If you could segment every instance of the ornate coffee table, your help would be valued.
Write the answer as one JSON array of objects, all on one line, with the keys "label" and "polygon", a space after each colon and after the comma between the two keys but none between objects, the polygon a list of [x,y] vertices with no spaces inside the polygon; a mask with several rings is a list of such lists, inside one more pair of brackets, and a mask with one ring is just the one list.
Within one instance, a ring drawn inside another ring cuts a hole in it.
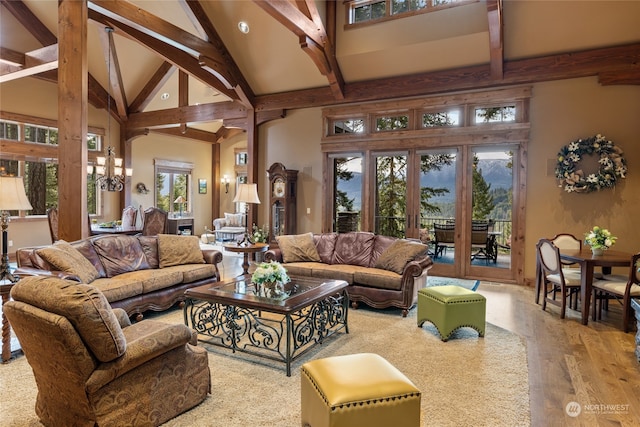
[{"label": "ornate coffee table", "polygon": [[322,344],[326,338],[343,329],[348,334],[347,318],[349,302],[346,289],[348,285],[346,281],[292,277],[291,282],[285,285],[288,296],[276,299],[257,296],[249,274],[221,282],[217,282],[188,289],[185,294],[184,322],[198,332],[201,341],[211,344],[285,363],[287,376],[291,376],[291,362],[317,344]]}]

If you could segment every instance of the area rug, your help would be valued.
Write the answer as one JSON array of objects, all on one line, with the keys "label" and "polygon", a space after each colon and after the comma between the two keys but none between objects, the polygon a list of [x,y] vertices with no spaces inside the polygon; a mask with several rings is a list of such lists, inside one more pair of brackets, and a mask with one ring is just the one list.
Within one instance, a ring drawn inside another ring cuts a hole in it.
[{"label": "area rug", "polygon": [[434,276],[427,276],[427,287],[436,286],[451,285],[455,285],[460,286],[473,291],[476,291],[480,283],[480,280],[471,280],[454,278]]},{"label": "area rug", "polygon": [[[338,333],[293,363],[291,377],[286,376],[283,364],[229,351],[218,347],[208,347],[213,393],[199,406],[166,423],[165,426],[295,427],[300,425],[300,367],[305,361],[331,356],[367,352],[380,354],[410,378],[422,392],[421,426],[528,426],[530,421],[528,371],[525,345],[522,338],[487,322],[485,338],[479,338],[474,330],[465,328],[458,330],[448,342],[443,343],[432,325],[426,322],[421,329],[417,327],[415,309],[404,319],[398,310],[372,310],[364,307],[349,311],[349,334]],[[24,356],[0,367],[0,425],[13,427],[40,426],[34,407],[37,390],[30,368]],[[182,310],[175,309],[153,318],[171,322],[182,322]]]}]

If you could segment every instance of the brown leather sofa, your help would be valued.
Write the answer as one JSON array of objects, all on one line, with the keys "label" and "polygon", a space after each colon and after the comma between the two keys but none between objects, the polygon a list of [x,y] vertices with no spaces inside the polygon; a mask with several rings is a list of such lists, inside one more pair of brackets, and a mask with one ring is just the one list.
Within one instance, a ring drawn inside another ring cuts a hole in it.
[{"label": "brown leather sofa", "polygon": [[396,307],[402,309],[402,316],[407,316],[409,310],[416,304],[418,290],[426,285],[427,273],[434,261],[427,255],[427,246],[416,241],[379,235],[368,232],[310,234],[277,237],[279,247],[265,252],[264,260],[282,262],[290,275],[343,280],[349,283],[348,294],[354,308],[361,302],[375,308]]},{"label": "brown leather sofa", "polygon": [[[122,308],[131,316],[141,319],[143,312],[148,310],[162,311],[183,300],[185,289],[220,280],[218,264],[222,262],[223,254],[216,250],[200,250],[198,236],[159,235],[155,236],[113,235],[94,236],[70,243],[59,241],[52,245],[17,249],[16,255],[18,268],[14,273],[20,276],[39,275],[66,278],[93,285],[103,293],[113,308]],[[70,253],[61,252],[70,262],[65,263],[66,259],[58,260],[51,258],[51,253],[57,254],[59,249]],[[86,259],[91,264],[86,266]]]}]

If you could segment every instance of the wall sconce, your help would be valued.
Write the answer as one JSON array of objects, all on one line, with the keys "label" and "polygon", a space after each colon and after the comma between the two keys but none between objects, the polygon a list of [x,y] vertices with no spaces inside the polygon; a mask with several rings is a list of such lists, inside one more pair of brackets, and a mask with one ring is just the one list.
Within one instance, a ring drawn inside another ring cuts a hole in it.
[{"label": "wall sconce", "polygon": [[221,179],[221,183],[225,186],[225,193],[228,193],[229,191],[230,180],[227,175],[223,175],[225,176]]}]

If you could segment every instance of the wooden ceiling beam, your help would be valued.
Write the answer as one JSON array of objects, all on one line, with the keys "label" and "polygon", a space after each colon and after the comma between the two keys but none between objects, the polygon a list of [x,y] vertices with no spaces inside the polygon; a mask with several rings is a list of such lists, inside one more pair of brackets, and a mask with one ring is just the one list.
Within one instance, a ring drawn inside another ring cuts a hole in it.
[{"label": "wooden ceiling beam", "polygon": [[130,113],[127,125],[128,129],[142,128],[165,127],[182,123],[186,123],[209,122],[213,120],[218,120],[246,118],[247,112],[246,107],[238,101],[228,102],[213,103],[189,106],[163,110],[135,113]]},{"label": "wooden ceiling beam", "polygon": [[[146,36],[160,41],[164,44],[179,50],[194,58],[205,58],[220,65],[216,67],[210,67],[210,64],[202,64],[207,66],[207,70],[212,74],[226,87],[227,91],[237,86],[234,74],[231,70],[227,69],[225,59],[212,44],[182,29],[147,12],[132,3],[124,1],[98,0],[92,0],[88,2],[90,9],[105,16],[110,20],[127,26]],[[238,99],[237,95],[228,97]]]},{"label": "wooden ceiling beam", "polygon": [[23,26],[27,31],[31,33],[38,42],[44,46],[52,45],[57,43],[57,36],[49,30],[30,10],[21,0],[0,0],[0,4],[6,8]]},{"label": "wooden ceiling beam", "polygon": [[25,54],[5,47],[0,47],[0,62],[12,65],[19,66],[25,66]]},{"label": "wooden ceiling beam", "polygon": [[199,60],[182,50],[178,49],[171,45],[159,40],[121,22],[107,17],[97,12],[89,9],[89,18],[103,24],[112,26],[118,30],[118,34],[127,38],[151,50],[167,61],[186,72],[206,85],[214,88],[221,93],[232,99],[239,99],[235,91],[228,89],[217,77],[203,69],[200,64]]},{"label": "wooden ceiling beam", "polygon": [[100,40],[105,58],[105,63],[107,67],[107,72],[109,76],[109,82],[110,86],[109,90],[113,97],[118,114],[123,121],[127,119],[127,105],[126,96],[122,79],[121,70],[114,41],[113,34],[115,30],[111,27],[104,27],[100,24],[96,23],[100,28],[98,30],[98,36]]},{"label": "wooden ceiling beam", "polygon": [[255,100],[255,94],[235,61],[204,10],[199,0],[179,0],[182,5],[187,15],[191,20],[195,27],[200,29],[204,34],[211,45],[217,50],[224,61],[224,65],[229,72],[234,76],[237,83],[234,88],[240,100],[248,107],[252,107]]},{"label": "wooden ceiling beam", "polygon": [[[313,0],[299,1],[295,3],[287,1],[271,0],[254,0],[255,4],[264,10],[271,16],[299,37],[301,47],[311,58],[321,73],[327,77],[331,91],[336,99],[344,99],[344,79],[335,56],[335,52],[330,39],[328,38],[317,9]],[[302,9],[298,8],[302,2]]]},{"label": "wooden ceiling beam", "polygon": [[504,60],[503,53],[503,23],[502,0],[487,0],[486,2],[488,18],[490,58],[491,77],[495,80],[499,80],[503,78],[503,64]]},{"label": "wooden ceiling beam", "polygon": [[30,76],[58,68],[58,44],[53,44],[24,54],[24,67],[20,66],[11,66],[7,64],[2,64],[6,67],[0,73],[0,83]]},{"label": "wooden ceiling beam", "polygon": [[156,71],[152,77],[142,89],[138,95],[130,105],[129,110],[130,113],[136,113],[145,109],[146,107],[169,79],[177,67],[168,62],[164,61]]},{"label": "wooden ceiling beam", "polygon": [[172,127],[166,128],[149,129],[149,133],[154,133],[189,139],[210,143],[218,143],[218,137],[217,133],[205,131],[197,129],[187,127],[183,129],[180,127]]},{"label": "wooden ceiling beam", "polygon": [[598,74],[598,79],[600,84],[605,85],[640,85],[640,64],[632,69],[627,70],[604,72]]},{"label": "wooden ceiling beam", "polygon": [[264,111],[272,109],[283,109],[317,107],[341,103],[363,102],[411,96],[420,96],[464,90],[482,89],[520,84],[527,84],[548,81],[593,76],[611,73],[634,72],[640,62],[640,43],[624,45],[510,61],[504,61],[504,78],[498,82],[491,77],[490,65],[482,65],[434,72],[357,82],[345,85],[345,99],[338,101],[334,99],[329,88],[318,88],[260,96],[256,99],[256,111]]}]

